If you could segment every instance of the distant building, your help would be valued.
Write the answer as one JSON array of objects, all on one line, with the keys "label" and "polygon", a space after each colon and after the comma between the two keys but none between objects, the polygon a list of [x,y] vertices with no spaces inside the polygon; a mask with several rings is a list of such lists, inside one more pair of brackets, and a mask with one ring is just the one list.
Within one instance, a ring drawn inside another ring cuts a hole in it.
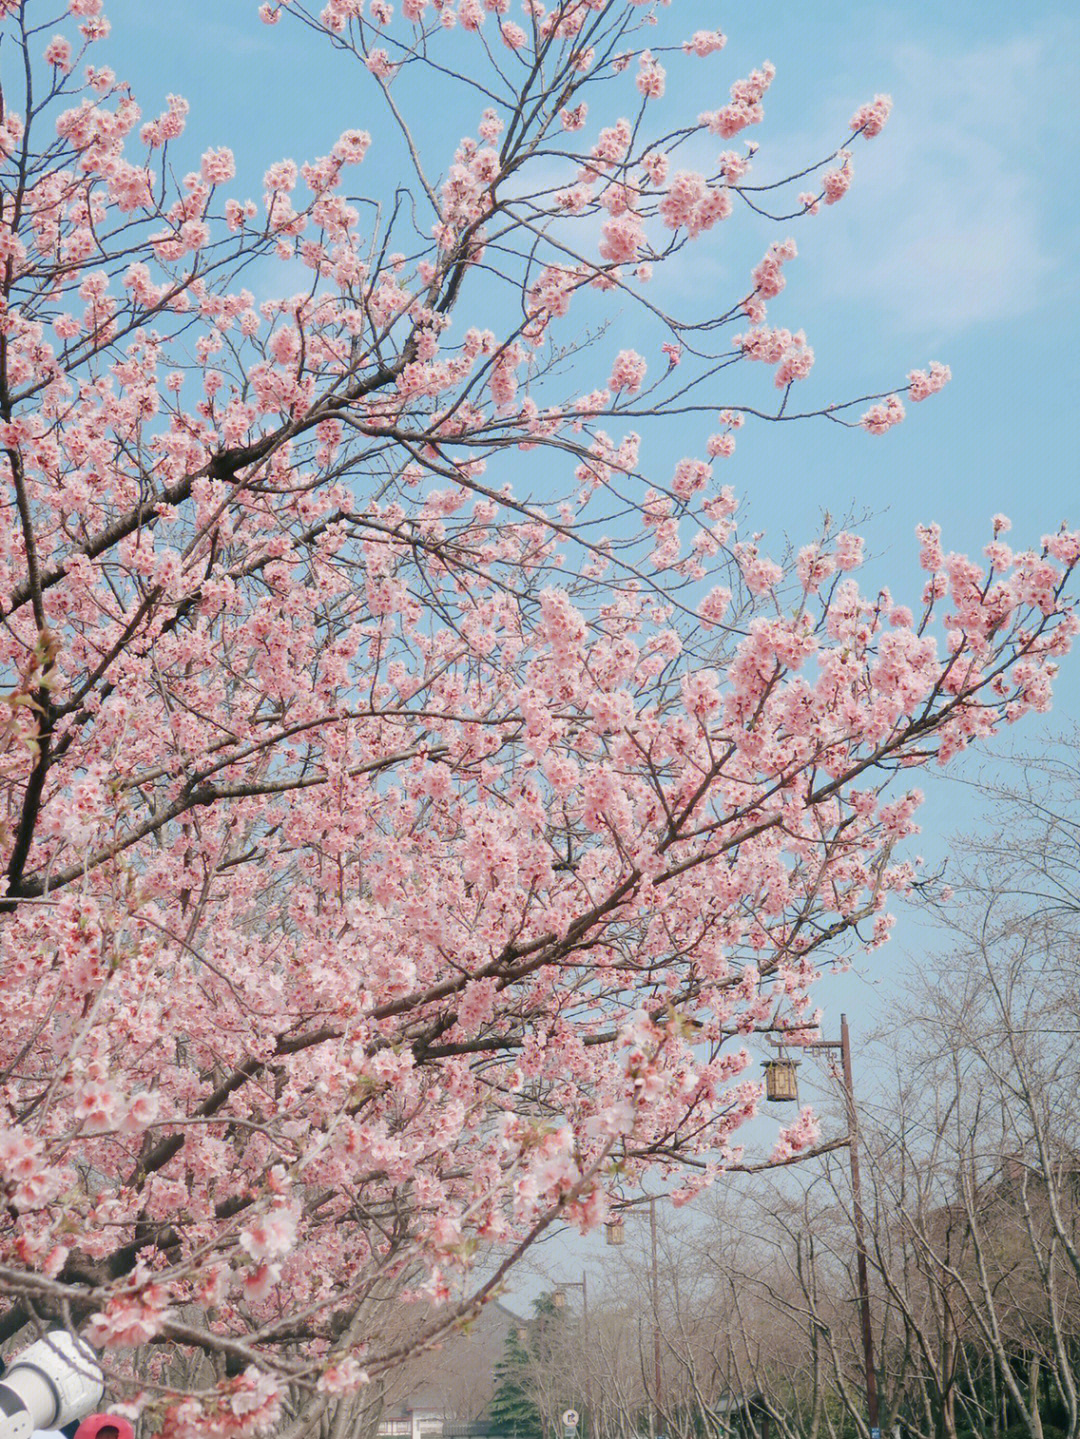
[{"label": "distant building", "polygon": [[497,1301],[486,1306],[465,1332],[453,1336],[432,1352],[418,1357],[395,1372],[393,1384],[394,1398],[388,1395],[376,1430],[378,1439],[489,1439],[495,1432],[485,1418],[494,1391],[494,1366],[503,1353],[508,1333],[524,1321]]},{"label": "distant building", "polygon": [[415,1408],[404,1405],[396,1412],[385,1412],[378,1425],[377,1433],[380,1439],[442,1439],[446,1419],[443,1411]]}]

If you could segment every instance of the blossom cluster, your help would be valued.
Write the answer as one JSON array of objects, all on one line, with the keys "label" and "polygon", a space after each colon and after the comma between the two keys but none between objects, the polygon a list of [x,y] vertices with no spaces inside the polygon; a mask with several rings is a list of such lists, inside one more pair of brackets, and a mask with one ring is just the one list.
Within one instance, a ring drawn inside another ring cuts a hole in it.
[{"label": "blossom cluster", "polygon": [[[482,1258],[528,1244],[557,1220],[592,1229],[647,1176],[722,1175],[761,1096],[748,1071],[757,1030],[809,1031],[821,961],[888,938],[890,897],[911,887],[920,790],[895,779],[1047,704],[1077,623],[1067,594],[1080,543],[1069,529],[1011,548],[1000,515],[980,559],[949,553],[933,524],[920,528],[912,595],[860,587],[861,538],[827,530],[784,563],[744,527],[725,470],[747,414],[723,396],[730,364],[761,361],[784,393],[815,361],[803,330],[768,323],[797,249],[784,238],[754,266],[750,293],[668,315],[640,288],[731,214],[753,150],[690,161],[675,134],[704,147],[762,121],[771,65],[735,82],[729,105],[671,131],[683,66],[719,65],[719,31],[669,42],[628,2],[624,53],[592,46],[593,6],[529,4],[519,26],[502,0],[329,0],[319,17],[269,2],[265,21],[306,23],[359,68],[356,124],[309,160],[275,159],[248,188],[244,150],[214,143],[185,162],[189,105],[174,94],[145,122],[127,85],[82,54],[107,31],[101,0],[72,0],[55,36],[29,28],[27,65],[46,71],[25,119],[5,92],[0,168],[21,199],[3,210],[0,610],[3,891],[0,895],[0,1266],[4,1290],[72,1306],[154,1433],[174,1439],[270,1432],[287,1412],[313,1424],[409,1353],[431,1347],[494,1295]],[[405,113],[419,90],[427,113],[467,113],[471,129],[387,190],[367,166],[377,103]],[[860,401],[863,428],[881,434],[904,415],[899,395]],[[165,1359],[176,1345],[210,1356],[186,1395]],[[780,1135],[778,1163],[814,1147],[814,1120],[806,1115]],[[950,371],[937,361],[907,377],[912,401],[942,390]],[[634,348],[588,344],[635,305]],[[852,124],[870,137],[889,113],[880,96]],[[13,7],[0,0],[5,39],[28,45]],[[822,191],[837,198],[851,174],[846,157]],[[678,438],[664,460],[654,433]],[[353,1334],[358,1302],[372,1331]]]}]

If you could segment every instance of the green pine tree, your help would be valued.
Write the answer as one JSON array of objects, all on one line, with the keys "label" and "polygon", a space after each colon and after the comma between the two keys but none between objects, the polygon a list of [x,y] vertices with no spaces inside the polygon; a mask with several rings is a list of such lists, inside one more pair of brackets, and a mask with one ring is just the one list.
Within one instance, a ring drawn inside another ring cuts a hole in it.
[{"label": "green pine tree", "polygon": [[496,1384],[489,1411],[490,1419],[508,1439],[542,1439],[543,1427],[541,1414],[531,1395],[529,1385],[529,1371],[533,1357],[519,1327],[515,1326],[509,1330],[504,1345],[504,1350],[494,1369]]}]

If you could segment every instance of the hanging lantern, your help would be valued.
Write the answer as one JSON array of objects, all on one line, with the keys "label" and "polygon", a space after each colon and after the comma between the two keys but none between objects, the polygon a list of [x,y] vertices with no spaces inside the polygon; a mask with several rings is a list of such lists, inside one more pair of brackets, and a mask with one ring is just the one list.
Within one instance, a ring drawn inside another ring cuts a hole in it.
[{"label": "hanging lantern", "polygon": [[625,1241],[625,1222],[620,1218],[605,1224],[605,1239],[607,1244],[616,1246],[623,1245]]},{"label": "hanging lantern", "polygon": [[552,1302],[554,1309],[561,1310],[566,1307],[566,1292],[561,1288],[556,1288],[552,1294]]},{"label": "hanging lantern", "polygon": [[783,1057],[779,1057],[763,1061],[766,1098],[771,1102],[785,1103],[790,1102],[798,1102],[797,1071],[798,1061]]}]

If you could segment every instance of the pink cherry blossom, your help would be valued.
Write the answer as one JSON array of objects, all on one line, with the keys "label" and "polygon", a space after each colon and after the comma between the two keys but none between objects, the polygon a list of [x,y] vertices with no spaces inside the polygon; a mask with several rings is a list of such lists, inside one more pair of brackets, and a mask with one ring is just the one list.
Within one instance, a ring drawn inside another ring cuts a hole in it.
[{"label": "pink cherry blossom", "polygon": [[853,131],[862,133],[868,139],[880,134],[889,116],[892,106],[891,97],[880,94],[875,96],[873,101],[863,105],[853,116],[849,123],[849,128]]},{"label": "pink cherry blossom", "polygon": [[46,63],[59,69],[68,74],[71,68],[72,47],[67,38],[61,35],[53,37],[45,48],[44,57]]},{"label": "pink cherry blossom", "polygon": [[392,63],[386,49],[382,47],[374,47],[369,51],[366,61],[366,65],[371,74],[383,80],[390,80],[396,72],[396,67]]},{"label": "pink cherry blossom", "polygon": [[639,217],[629,211],[606,221],[602,228],[602,241],[599,248],[602,257],[615,264],[631,263],[635,259],[644,240],[644,227]]},{"label": "pink cherry blossom", "polygon": [[294,1204],[282,1204],[274,1207],[267,1213],[247,1222],[240,1230],[240,1244],[255,1260],[278,1259],[289,1253],[295,1242],[300,1209]]},{"label": "pink cherry blossom", "polygon": [[873,405],[861,416],[860,423],[868,432],[877,435],[882,434],[905,418],[904,406],[897,395],[890,395],[885,402]]},{"label": "pink cherry blossom", "polygon": [[[727,104],[699,116],[700,64],[724,39],[627,0],[606,11],[509,0],[344,0],[260,5],[266,44],[322,46],[358,127],[266,168],[262,191],[229,193],[256,160],[249,136],[217,144],[219,95],[200,95],[197,133],[216,138],[184,159],[189,103],[174,93],[144,120],[121,64],[66,67],[107,28],[102,3],[0,2],[5,35],[35,82],[30,116],[3,108],[0,153],[21,198],[0,215],[5,393],[0,541],[0,843],[5,883],[0,899],[0,1285],[10,1340],[27,1310],[84,1317],[118,1400],[163,1439],[236,1439],[284,1428],[342,1430],[406,1357],[428,1354],[496,1297],[499,1256],[520,1256],[559,1222],[591,1231],[642,1187],[661,1182],[685,1200],[725,1175],[760,1104],[749,1070],[759,1030],[811,1034],[820,969],[889,938],[891,899],[913,887],[920,797],[907,771],[955,754],[1052,701],[1055,677],[1079,627],[1073,604],[1080,536],[1067,527],[1008,545],[1000,515],[974,558],[948,550],[937,525],[922,525],[890,588],[864,578],[862,536],[755,534],[717,469],[771,420],[802,421],[789,389],[812,371],[792,240],[773,228],[748,279],[726,290],[715,228],[809,208],[847,188],[850,161],[829,136],[749,190],[754,144],[714,145],[762,121],[772,66],[734,80]],[[856,450],[949,380],[939,360],[880,398],[804,407]],[[815,1120],[805,1113],[776,1140],[778,1164],[815,1149]],[[853,123],[875,135],[889,110],[880,96]],[[751,1128],[745,1148],[767,1163],[772,1141]],[[375,139],[388,161],[360,169]]]},{"label": "pink cherry blossom", "polygon": [[843,164],[839,167],[831,169],[825,172],[822,178],[822,188],[826,204],[834,204],[845,195],[852,181],[852,165],[850,159],[845,156]]},{"label": "pink cherry blossom", "polygon": [[631,394],[639,392],[643,382],[647,368],[645,359],[633,350],[621,350],[616,357],[608,383],[608,388],[613,391],[624,390]]},{"label": "pink cherry blossom", "polygon": [[683,43],[683,50],[702,58],[723,48],[726,42],[726,38],[720,31],[709,31],[699,30],[694,33],[690,40]]},{"label": "pink cherry blossom", "polygon": [[88,1342],[96,1347],[115,1348],[134,1348],[147,1343],[157,1335],[170,1315],[164,1290],[158,1285],[146,1284],[138,1292],[118,1295],[109,1300],[104,1310],[92,1314],[84,1333]]},{"label": "pink cherry blossom", "polygon": [[908,390],[909,398],[916,402],[921,401],[938,392],[951,380],[951,371],[949,367],[938,362],[931,362],[928,372],[913,370],[908,375],[909,386]]},{"label": "pink cherry blossom", "polygon": [[231,150],[223,147],[216,150],[207,151],[202,157],[201,172],[203,179],[209,184],[219,184],[234,178],[236,172],[234,158]]},{"label": "pink cherry blossom", "polygon": [[820,1126],[811,1108],[805,1106],[801,1111],[798,1119],[792,1124],[781,1129],[772,1157],[777,1162],[783,1162],[816,1143],[820,1136]]},{"label": "pink cherry blossom", "polygon": [[639,56],[639,69],[636,82],[639,92],[647,99],[659,99],[664,95],[666,70],[656,62],[650,51],[646,50]]}]

